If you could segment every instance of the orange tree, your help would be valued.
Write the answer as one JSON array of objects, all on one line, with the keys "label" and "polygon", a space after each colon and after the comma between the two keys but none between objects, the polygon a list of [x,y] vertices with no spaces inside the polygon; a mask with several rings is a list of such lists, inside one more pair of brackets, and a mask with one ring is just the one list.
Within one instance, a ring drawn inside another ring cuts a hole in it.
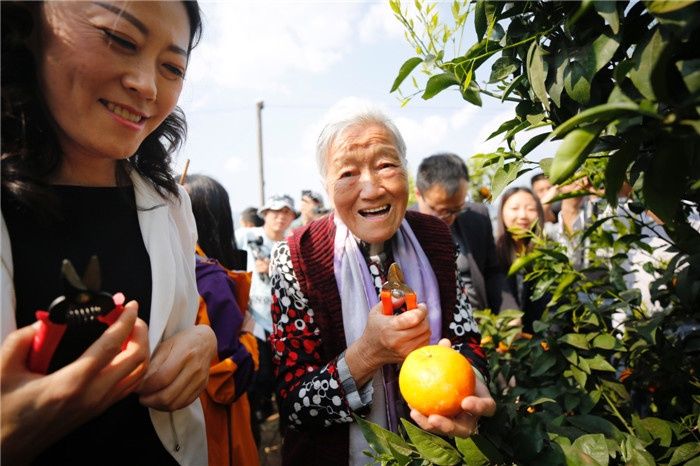
[{"label": "orange tree", "polygon": [[[478,436],[454,440],[437,438],[404,421],[403,438],[360,419],[376,460],[384,464],[435,464],[700,465],[699,407],[700,403],[700,234],[690,225],[700,200],[700,47],[700,3],[684,1],[593,2],[523,1],[519,2],[453,1],[446,16],[445,5],[416,2],[410,6],[391,0],[390,4],[416,53],[400,69],[391,89],[398,92],[409,75],[417,91],[410,95],[428,99],[450,88],[469,104],[480,105],[487,98],[516,102],[514,117],[502,123],[492,137],[503,137],[504,145],[492,154],[479,154],[478,165],[492,169],[491,187],[494,198],[521,173],[541,167],[555,184],[564,184],[587,175],[594,189],[606,193],[596,206],[599,214],[579,237],[580,247],[586,246],[586,268],[575,270],[562,246],[535,237],[536,250],[515,260],[510,273],[524,272],[538,295],[550,294],[552,298],[533,335],[524,335],[514,321],[520,314],[514,311],[494,315],[488,310],[477,312],[490,364],[493,394],[500,406],[495,417],[483,420]],[[535,147],[552,139],[562,140],[553,158],[536,162],[528,159]],[[477,41],[462,54],[456,45],[472,26]],[[621,202],[617,194],[625,181],[633,188],[629,198]],[[516,134],[532,134],[522,146],[516,145]],[[424,84],[415,78],[420,70],[427,78]],[[643,277],[648,282],[643,293],[638,284]]]}]

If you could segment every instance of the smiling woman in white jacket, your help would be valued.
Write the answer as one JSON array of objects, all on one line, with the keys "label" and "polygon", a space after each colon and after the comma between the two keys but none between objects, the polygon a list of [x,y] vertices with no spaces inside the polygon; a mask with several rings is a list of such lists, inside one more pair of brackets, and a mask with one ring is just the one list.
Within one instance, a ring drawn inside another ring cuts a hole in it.
[{"label": "smiling woman in white jacket", "polygon": [[[184,120],[176,108],[190,51],[201,31],[198,4],[190,2],[55,2],[14,4],[2,9],[3,30],[2,119],[2,271],[0,372],[2,377],[2,462],[9,464],[162,464],[205,465],[208,457],[199,393],[206,385],[210,360],[216,350],[216,339],[209,326],[194,326],[198,300],[194,269],[195,226],[187,193],[174,182],[169,158],[184,136]],[[120,317],[104,333],[96,327],[68,328],[45,375],[28,371],[27,360],[36,331],[34,311],[47,308],[55,296],[68,293],[60,276],[62,259],[69,259],[81,276],[91,255],[98,255],[102,274],[101,289],[111,293],[122,292],[130,299]]]}]

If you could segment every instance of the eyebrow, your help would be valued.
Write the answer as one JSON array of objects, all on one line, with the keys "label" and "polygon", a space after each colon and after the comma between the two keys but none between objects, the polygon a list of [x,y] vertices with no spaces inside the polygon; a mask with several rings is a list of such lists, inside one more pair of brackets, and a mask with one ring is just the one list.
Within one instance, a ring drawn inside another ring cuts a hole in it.
[{"label": "eyebrow", "polygon": [[[149,35],[149,30],[143,22],[130,13],[114,5],[98,1],[93,3],[99,6],[124,18],[133,24],[139,31],[145,35]],[[168,47],[168,50],[187,57],[187,51],[176,45],[173,44]]]}]

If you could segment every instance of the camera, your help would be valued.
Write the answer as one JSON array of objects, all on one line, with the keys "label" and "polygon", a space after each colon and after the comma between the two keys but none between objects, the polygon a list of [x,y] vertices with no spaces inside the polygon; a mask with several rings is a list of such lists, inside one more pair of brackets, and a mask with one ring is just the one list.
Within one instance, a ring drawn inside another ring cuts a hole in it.
[{"label": "camera", "polygon": [[[257,238],[247,240],[247,244],[253,255],[254,259],[269,259],[269,252],[262,249],[264,242],[262,236],[255,237]],[[265,272],[266,273],[260,273],[258,274],[263,282],[269,282],[269,274]]]}]

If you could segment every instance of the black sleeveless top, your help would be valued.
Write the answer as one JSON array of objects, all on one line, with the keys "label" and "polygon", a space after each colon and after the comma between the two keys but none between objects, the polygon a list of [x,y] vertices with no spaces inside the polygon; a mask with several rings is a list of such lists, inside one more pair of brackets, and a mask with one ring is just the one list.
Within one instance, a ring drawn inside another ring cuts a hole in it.
[{"label": "black sleeveless top", "polygon": [[[133,187],[100,187],[53,186],[52,190],[59,204],[58,217],[36,216],[3,194],[2,209],[10,237],[13,260],[17,327],[22,327],[35,322],[35,310],[46,310],[54,298],[64,294],[61,267],[63,259],[69,259],[81,277],[91,256],[96,255],[99,260],[101,275],[101,289],[110,293],[123,292],[127,299],[139,302],[139,317],[148,323],[150,318],[151,282],[150,258],[144,244],[138,221]],[[140,464],[167,465],[178,464],[162,445],[151,422],[147,408],[139,404],[137,394],[132,394],[118,402],[103,413],[75,430],[44,451],[33,464],[49,465]],[[97,325],[82,327],[79,331],[67,330],[48,368],[52,372],[76,359],[103,332],[104,326]]]}]

